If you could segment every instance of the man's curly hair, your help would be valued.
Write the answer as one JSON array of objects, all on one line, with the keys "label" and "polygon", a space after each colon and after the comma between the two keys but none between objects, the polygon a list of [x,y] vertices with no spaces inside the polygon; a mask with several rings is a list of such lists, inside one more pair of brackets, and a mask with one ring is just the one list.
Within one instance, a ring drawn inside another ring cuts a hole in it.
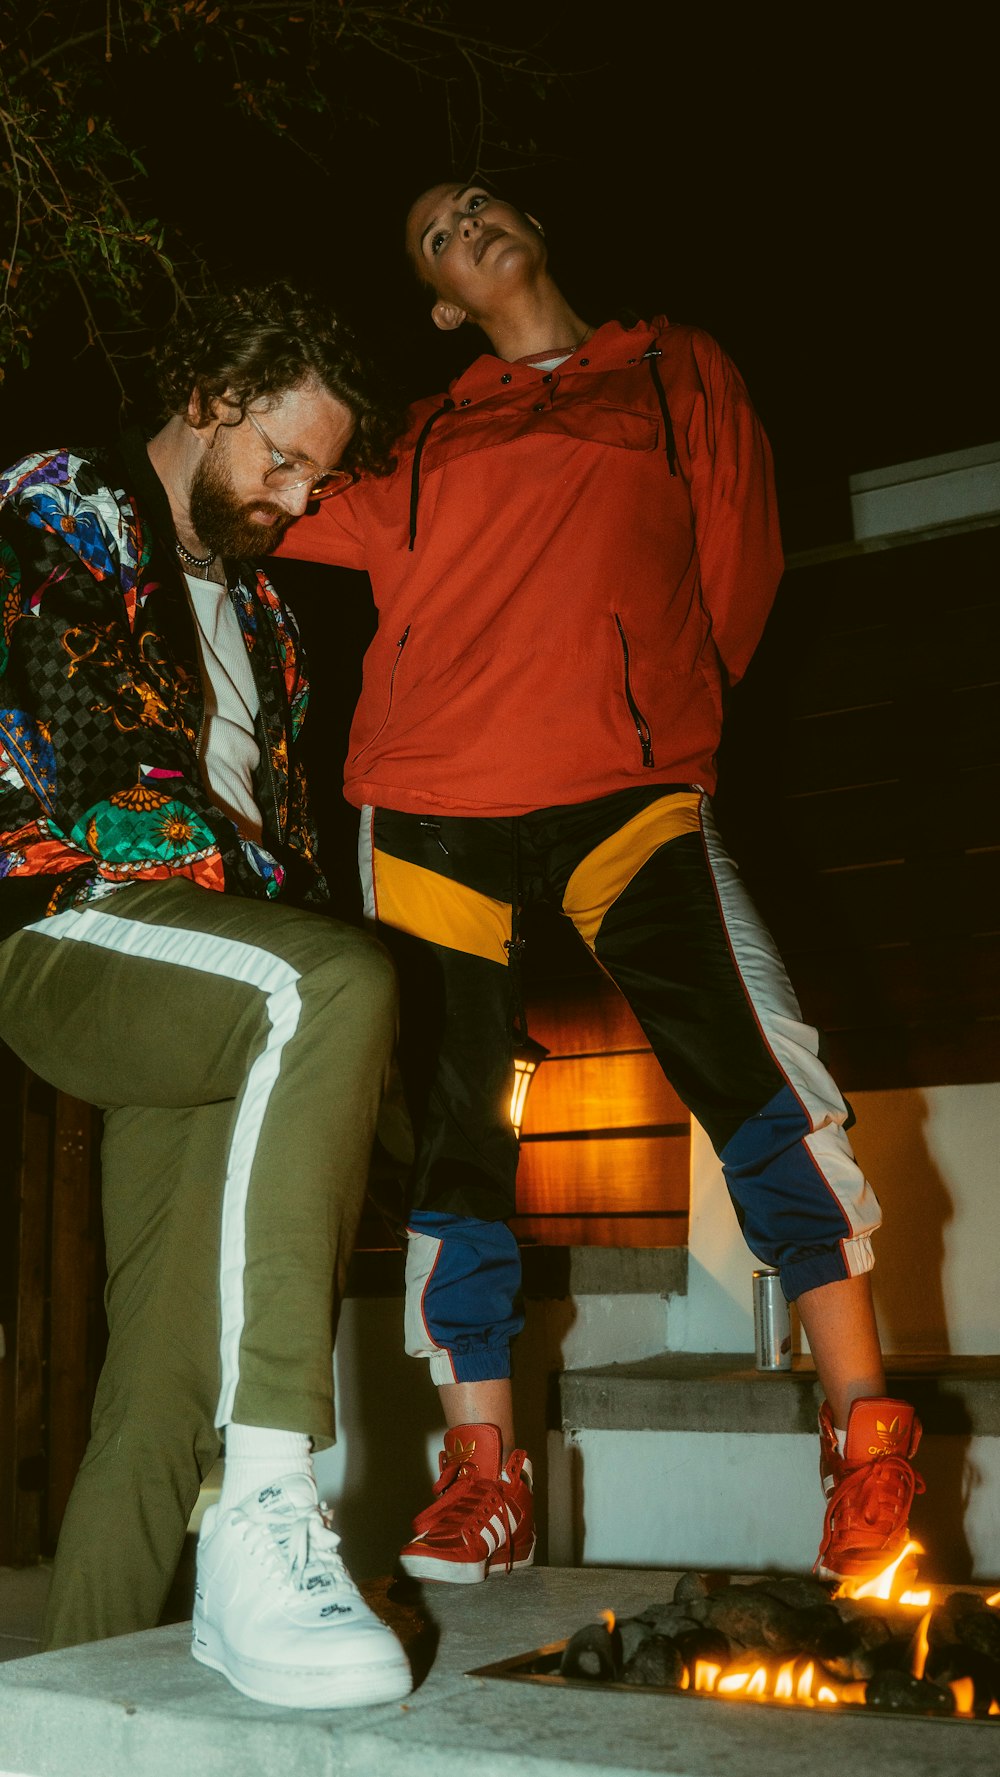
[{"label": "man's curly hair", "polygon": [[355,415],[356,429],[341,458],[344,467],[380,474],[392,467],[391,446],[402,427],[401,408],[363,355],[353,330],[318,293],[277,280],[266,285],[213,295],[198,313],[181,317],[171,328],[158,355],[155,375],[166,412],[185,415],[193,391],[196,396],[201,424],[209,418],[214,400],[224,397],[243,411],[256,400],[281,396],[314,377]]}]

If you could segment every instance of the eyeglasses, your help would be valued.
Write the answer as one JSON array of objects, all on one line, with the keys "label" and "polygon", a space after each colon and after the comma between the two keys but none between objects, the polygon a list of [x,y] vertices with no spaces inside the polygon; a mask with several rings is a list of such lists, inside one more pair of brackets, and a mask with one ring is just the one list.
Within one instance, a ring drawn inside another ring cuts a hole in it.
[{"label": "eyeglasses", "polygon": [[265,485],[289,491],[309,484],[311,499],[322,500],[347,489],[358,479],[354,471],[336,468],[324,471],[309,458],[288,458],[272,441],[251,410],[246,409],[244,413],[269,450],[273,465],[264,472],[262,479]]}]

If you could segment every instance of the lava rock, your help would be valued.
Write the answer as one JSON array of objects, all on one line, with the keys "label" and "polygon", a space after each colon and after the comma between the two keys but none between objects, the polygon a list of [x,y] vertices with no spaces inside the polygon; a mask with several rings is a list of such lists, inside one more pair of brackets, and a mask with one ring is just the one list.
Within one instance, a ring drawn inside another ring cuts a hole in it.
[{"label": "lava rock", "polygon": [[894,1633],[892,1625],[882,1612],[866,1605],[866,1601],[846,1598],[833,1601],[833,1608],[841,1621],[845,1623],[862,1646],[869,1651],[883,1647],[893,1639]]},{"label": "lava rock", "polygon": [[685,1662],[677,1643],[660,1634],[652,1634],[646,1638],[633,1655],[626,1663],[622,1675],[622,1681],[626,1684],[640,1686],[679,1686],[685,1672]]},{"label": "lava rock", "polygon": [[800,1637],[801,1652],[818,1659],[832,1676],[845,1682],[864,1682],[873,1676],[875,1665],[870,1652],[857,1632],[857,1626],[845,1623],[833,1609],[828,1606],[822,1609],[798,1612],[796,1619]]},{"label": "lava rock", "polygon": [[942,1685],[964,1678],[971,1678],[974,1686],[974,1708],[986,1714],[995,1700],[1000,1705],[1000,1664],[973,1650],[956,1643],[930,1650],[927,1665],[926,1675]]},{"label": "lava rock", "polygon": [[725,1666],[731,1658],[732,1650],[725,1636],[717,1630],[705,1625],[699,1625],[695,1629],[679,1634],[675,1641],[685,1663],[693,1674],[696,1662],[700,1660]]},{"label": "lava rock", "polygon": [[709,1582],[704,1575],[692,1571],[681,1575],[676,1584],[673,1602],[677,1604],[685,1604],[707,1597],[709,1592]]},{"label": "lava rock", "polygon": [[561,1676],[611,1682],[620,1678],[622,1670],[622,1639],[617,1626],[609,1631],[604,1623],[592,1623],[584,1626],[569,1639],[563,1652],[559,1669]]},{"label": "lava rock", "polygon": [[634,1619],[627,1619],[620,1624],[624,1632],[627,1622],[634,1622],[644,1625],[647,1633],[655,1633],[673,1637],[697,1626],[698,1620],[692,1613],[691,1607],[683,1604],[651,1604]]},{"label": "lava rock", "polygon": [[866,1686],[866,1701],[869,1708],[886,1712],[901,1712],[941,1716],[954,1714],[955,1705],[952,1693],[925,1678],[917,1679],[912,1674],[891,1668],[877,1674]]},{"label": "lava rock", "polygon": [[786,1605],[750,1586],[731,1586],[708,1597],[701,1606],[692,1607],[705,1624],[723,1634],[730,1643],[742,1648],[762,1648],[780,1654],[800,1651],[798,1614]]},{"label": "lava rock", "polygon": [[1000,1663],[1000,1613],[985,1608],[979,1612],[970,1611],[961,1614],[956,1621],[957,1639],[962,1645],[986,1657],[995,1663]]},{"label": "lava rock", "polygon": [[812,1577],[791,1575],[768,1577],[753,1583],[751,1590],[762,1593],[795,1610],[804,1611],[830,1606],[833,1583],[819,1581]]}]

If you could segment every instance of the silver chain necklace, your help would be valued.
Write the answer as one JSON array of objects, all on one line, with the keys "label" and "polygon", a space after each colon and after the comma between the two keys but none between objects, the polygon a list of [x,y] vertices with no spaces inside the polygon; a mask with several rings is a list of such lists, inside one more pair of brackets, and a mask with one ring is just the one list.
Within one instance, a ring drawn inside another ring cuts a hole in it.
[{"label": "silver chain necklace", "polygon": [[175,543],[175,550],[184,562],[195,568],[204,569],[210,567],[216,558],[216,551],[203,558],[199,558],[187,550],[178,539]]}]

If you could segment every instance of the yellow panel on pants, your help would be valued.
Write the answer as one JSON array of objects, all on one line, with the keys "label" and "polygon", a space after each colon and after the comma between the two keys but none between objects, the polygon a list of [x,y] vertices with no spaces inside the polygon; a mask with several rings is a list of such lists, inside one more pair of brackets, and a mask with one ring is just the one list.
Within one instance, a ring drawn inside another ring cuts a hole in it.
[{"label": "yellow panel on pants", "polygon": [[511,906],[425,868],[376,849],[372,855],[377,919],[386,925],[444,947],[506,966],[508,954],[504,946],[511,933]]},{"label": "yellow panel on pants", "polygon": [[593,949],[605,914],[627,885],[662,845],[684,834],[699,831],[702,794],[698,792],[678,792],[650,804],[588,854],[570,876],[562,902],[563,909],[587,944]]}]

